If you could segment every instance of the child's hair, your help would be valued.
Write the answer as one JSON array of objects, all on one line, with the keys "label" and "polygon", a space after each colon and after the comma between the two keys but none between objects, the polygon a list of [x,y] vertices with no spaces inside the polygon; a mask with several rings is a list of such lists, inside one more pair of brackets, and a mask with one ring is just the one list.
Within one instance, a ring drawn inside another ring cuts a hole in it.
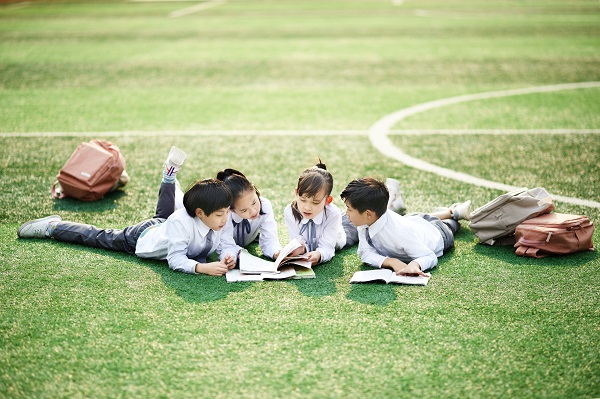
[{"label": "child's hair", "polygon": [[342,200],[360,213],[370,210],[374,212],[379,217],[385,213],[387,209],[387,205],[389,198],[389,191],[383,182],[371,177],[357,179],[350,182],[340,195]]},{"label": "child's hair", "polygon": [[232,194],[230,189],[222,182],[215,179],[210,178],[208,179],[200,180],[193,183],[184,194],[183,201],[184,206],[188,214],[192,217],[196,216],[196,209],[199,208],[208,216],[217,210],[230,207],[232,202]]},{"label": "child's hair", "polygon": [[[330,172],[326,171],[326,166],[319,158],[319,163],[312,167],[305,169],[299,177],[297,187],[296,189],[299,196],[303,196],[314,197],[321,192],[325,192],[325,196],[330,196],[333,189],[333,178]],[[297,202],[295,199],[292,203],[292,210],[295,218],[299,223],[303,218],[301,213],[297,207]]]},{"label": "child's hair", "polygon": [[[235,201],[244,193],[247,191],[254,191],[259,199],[260,202],[260,194],[257,188],[246,178],[244,174],[237,170],[228,168],[217,173],[216,180],[222,181],[230,190],[232,194],[232,199],[231,208],[233,211]],[[259,214],[263,215],[264,213],[262,209],[262,202]]]}]

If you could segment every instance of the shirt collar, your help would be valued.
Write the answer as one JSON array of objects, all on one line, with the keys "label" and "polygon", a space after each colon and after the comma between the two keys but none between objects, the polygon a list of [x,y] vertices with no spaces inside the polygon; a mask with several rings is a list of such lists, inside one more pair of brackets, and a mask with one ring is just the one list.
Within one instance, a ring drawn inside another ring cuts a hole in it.
[{"label": "shirt collar", "polygon": [[233,221],[234,222],[237,224],[240,224],[238,223],[242,222],[243,218],[236,214],[235,212],[231,211],[230,210],[230,214]]},{"label": "shirt collar", "polygon": [[207,225],[202,222],[198,217],[195,217],[194,220],[195,227],[198,232],[204,237],[206,237],[210,229]]},{"label": "shirt collar", "polygon": [[322,224],[324,217],[324,210],[314,217],[315,218],[309,219],[303,218],[301,222],[303,224],[305,224],[309,222],[309,220],[313,220],[313,222],[317,225],[318,225]]},{"label": "shirt collar", "polygon": [[378,218],[379,219],[369,226],[369,234],[371,238],[375,236],[377,233],[383,229],[389,218],[389,211],[386,211],[382,216]]}]

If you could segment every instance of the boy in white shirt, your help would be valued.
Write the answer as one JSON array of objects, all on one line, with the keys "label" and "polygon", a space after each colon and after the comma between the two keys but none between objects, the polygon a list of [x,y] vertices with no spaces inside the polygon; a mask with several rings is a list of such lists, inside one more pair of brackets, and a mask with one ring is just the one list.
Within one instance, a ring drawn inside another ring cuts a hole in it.
[{"label": "boy in white shirt", "polygon": [[363,262],[377,268],[385,267],[393,270],[399,275],[420,275],[436,266],[438,262],[437,258],[454,245],[454,237],[460,227],[458,220],[468,219],[470,211],[470,201],[455,205],[430,214],[414,214],[403,216],[388,209],[389,192],[385,184],[377,179],[368,177],[351,181],[340,195],[347,207],[347,216],[358,229],[359,241],[358,253]]},{"label": "boy in white shirt", "polygon": [[[121,229],[103,229],[90,225],[64,221],[56,215],[30,221],[20,227],[17,234],[21,238],[53,238],[58,241],[74,243],[92,247],[126,252],[144,258],[167,260],[170,268],[174,270],[194,274],[223,275],[235,266],[239,249],[233,240],[231,222],[228,223],[228,213],[232,200],[231,191],[221,182],[215,179],[206,179],[195,183],[184,195],[184,208],[174,212],[175,206],[176,174],[186,158],[185,153],[174,146],[165,162],[155,217]],[[215,251],[219,254],[220,261],[207,263],[206,258]]]}]

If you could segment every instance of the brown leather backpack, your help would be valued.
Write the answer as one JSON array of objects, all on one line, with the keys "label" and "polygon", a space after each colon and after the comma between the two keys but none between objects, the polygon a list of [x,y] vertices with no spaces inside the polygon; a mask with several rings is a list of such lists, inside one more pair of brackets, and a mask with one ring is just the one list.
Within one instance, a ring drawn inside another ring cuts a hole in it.
[{"label": "brown leather backpack", "polygon": [[54,198],[61,198],[70,197],[85,201],[95,201],[103,198],[105,194],[127,183],[129,179],[125,171],[126,162],[118,147],[114,144],[105,140],[93,140],[89,142],[80,144],[57,175],[57,181],[52,188],[52,194]]},{"label": "brown leather backpack", "polygon": [[588,250],[593,250],[592,238],[594,230],[593,224],[587,216],[555,213],[550,213],[526,220],[517,226],[515,233],[516,242],[515,246],[517,255],[530,257],[541,258],[550,255],[561,255]]}]

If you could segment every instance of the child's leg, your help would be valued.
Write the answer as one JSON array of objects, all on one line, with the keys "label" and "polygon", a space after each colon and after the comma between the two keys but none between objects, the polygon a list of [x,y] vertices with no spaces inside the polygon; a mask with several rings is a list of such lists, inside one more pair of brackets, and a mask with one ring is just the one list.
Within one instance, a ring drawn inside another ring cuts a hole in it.
[{"label": "child's leg", "polygon": [[137,241],[140,235],[149,227],[156,224],[160,224],[165,219],[149,219],[135,225],[129,226],[122,230],[114,229],[101,229],[95,226],[71,222],[58,222],[50,235],[58,241],[78,244],[96,248],[100,248],[109,250],[126,252],[135,255],[135,250]]},{"label": "child's leg", "polygon": [[159,196],[154,218],[167,218],[174,212],[176,204],[175,201],[176,195],[176,191],[178,187],[176,176],[187,156],[182,150],[174,146],[173,146],[170,151],[168,156],[164,164],[162,181],[159,191]]},{"label": "child's leg", "polygon": [[166,219],[174,212],[175,208],[175,198],[176,186],[175,184],[162,182],[159,191],[159,195],[156,208],[155,214],[154,218],[161,218]]}]

